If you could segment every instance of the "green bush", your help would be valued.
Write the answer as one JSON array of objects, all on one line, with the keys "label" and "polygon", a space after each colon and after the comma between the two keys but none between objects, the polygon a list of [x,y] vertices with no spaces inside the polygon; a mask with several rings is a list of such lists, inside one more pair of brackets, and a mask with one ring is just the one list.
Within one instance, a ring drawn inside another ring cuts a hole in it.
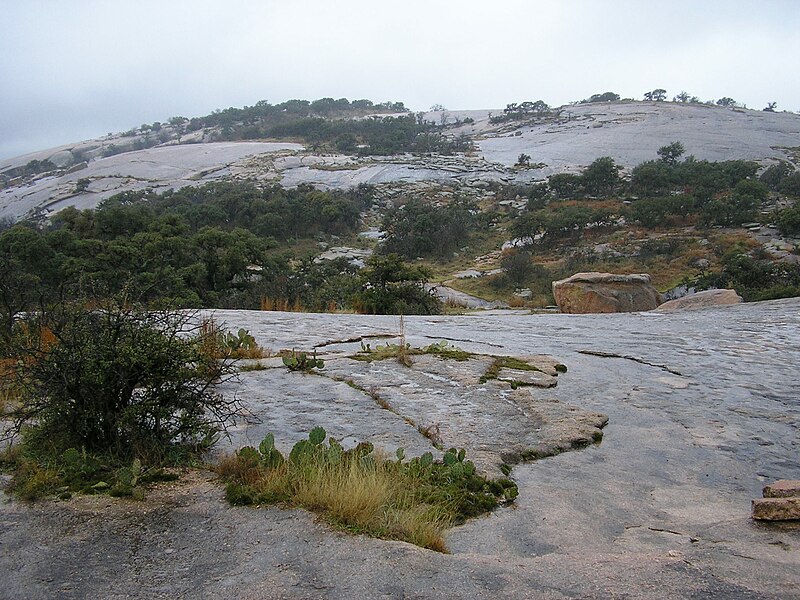
[{"label": "green bush", "polygon": [[406,264],[397,253],[387,255],[372,255],[366,262],[366,268],[361,272],[362,289],[354,295],[353,305],[358,312],[369,314],[437,314],[441,312],[442,302],[425,287],[431,272],[421,266]]},{"label": "green bush", "polygon": [[793,206],[777,211],[774,217],[777,226],[783,235],[795,235],[800,233],[800,203],[798,203]]},{"label": "green bush", "polygon": [[[15,353],[25,364],[18,374],[24,399],[15,413],[18,432],[25,424],[30,428],[27,443],[47,444],[49,455],[60,455],[71,447],[126,463],[138,457],[153,461],[169,460],[187,451],[199,451],[209,446],[234,415],[236,403],[214,392],[214,386],[230,378],[234,372],[230,362],[217,360],[207,352],[209,347],[192,314],[166,311],[150,312],[110,300],[91,310],[77,304],[66,304],[29,319],[24,325],[31,334],[20,341]],[[50,336],[32,333],[50,331]]]}]

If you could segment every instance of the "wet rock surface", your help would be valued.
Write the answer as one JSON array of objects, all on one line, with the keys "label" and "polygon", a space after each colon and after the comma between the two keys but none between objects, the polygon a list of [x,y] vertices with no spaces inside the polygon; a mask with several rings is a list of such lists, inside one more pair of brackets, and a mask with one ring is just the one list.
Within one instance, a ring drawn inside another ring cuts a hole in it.
[{"label": "wet rock surface", "polygon": [[[26,505],[4,498],[0,507],[0,595],[6,598],[228,598],[611,598],[800,598],[800,527],[795,523],[761,523],[750,520],[750,504],[768,481],[800,479],[800,388],[795,373],[800,360],[800,301],[793,299],[672,314],[544,315],[495,314],[455,317],[406,317],[406,340],[417,347],[444,340],[470,351],[488,355],[547,355],[568,366],[555,387],[510,389],[508,401],[534,419],[533,410],[570,405],[579,414],[603,413],[609,416],[602,443],[516,466],[511,471],[521,490],[516,504],[451,530],[447,539],[452,555],[435,554],[400,542],[389,542],[335,532],[304,511],[227,508],[220,487],[198,470],[176,483],[156,488],[143,503],[100,497]],[[398,318],[219,311],[218,317],[231,327],[248,326],[259,342],[273,349],[318,347],[330,376],[341,371],[380,383],[383,376],[366,363],[352,369],[347,358],[360,337],[398,333]],[[387,413],[345,383],[278,370],[283,383],[271,389],[266,378],[272,371],[255,372],[242,396],[275,397],[260,417],[285,421],[287,433],[305,431],[340,393],[343,407],[360,407],[338,425],[338,434],[384,435],[388,444],[428,444],[409,423],[387,425],[384,432],[366,429],[373,420],[355,416],[371,410]],[[514,431],[518,421],[479,423],[483,409],[477,396],[464,400],[464,423],[476,422],[474,430],[442,425],[455,408],[444,399],[440,427],[443,434],[478,440],[497,426],[501,439]],[[292,405],[298,378],[316,386],[320,403],[298,418]],[[424,395],[406,397],[408,410],[435,411],[440,405]],[[397,387],[383,380],[384,393],[425,376],[419,363]],[[455,381],[446,371],[450,362],[426,356],[439,371],[424,371]]]}]

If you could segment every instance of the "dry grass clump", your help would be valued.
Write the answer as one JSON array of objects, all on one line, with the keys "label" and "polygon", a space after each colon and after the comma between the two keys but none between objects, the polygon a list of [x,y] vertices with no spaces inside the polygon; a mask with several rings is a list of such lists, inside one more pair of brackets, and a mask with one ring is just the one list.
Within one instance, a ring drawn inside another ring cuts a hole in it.
[{"label": "dry grass clump", "polygon": [[15,371],[17,367],[17,361],[14,359],[0,359],[0,416],[4,415],[7,410],[11,410],[20,404],[22,393],[15,375]]},{"label": "dry grass clump", "polygon": [[387,461],[381,460],[367,465],[358,460],[345,460],[337,464],[298,465],[289,460],[270,469],[263,469],[253,464],[247,465],[236,456],[230,456],[220,462],[217,469],[222,478],[235,484],[228,484],[225,495],[232,504],[267,504],[283,502],[319,513],[331,524],[356,533],[365,533],[381,538],[405,540],[420,546],[441,552],[447,551],[442,534],[452,523],[451,515],[441,507],[416,503],[407,488],[409,483]]},{"label": "dry grass clump", "polygon": [[200,325],[200,336],[203,354],[214,359],[258,359],[271,357],[271,351],[259,346],[249,331],[241,328],[236,333],[228,332],[213,319],[203,319]]},{"label": "dry grass clump", "polygon": [[516,495],[516,486],[508,480],[490,481],[476,474],[473,463],[464,460],[464,453],[451,450],[446,453],[444,462],[434,462],[430,453],[403,463],[402,449],[398,451],[396,460],[374,453],[371,444],[362,444],[351,450],[345,450],[332,438],[327,445],[323,444],[324,430],[316,427],[308,437],[296,445],[287,459],[274,448],[274,437],[268,436],[258,449],[244,447],[236,455],[223,458],[216,470],[226,483],[226,497],[231,504],[246,505],[282,502],[320,513],[330,523],[349,531],[387,539],[398,539],[441,552],[446,552],[443,534],[447,528],[469,517],[492,509],[502,500],[512,500]]},{"label": "dry grass clump", "polygon": [[309,312],[300,302],[299,298],[292,302],[287,298],[274,298],[263,296],[260,301],[260,310],[265,311],[296,312]]}]

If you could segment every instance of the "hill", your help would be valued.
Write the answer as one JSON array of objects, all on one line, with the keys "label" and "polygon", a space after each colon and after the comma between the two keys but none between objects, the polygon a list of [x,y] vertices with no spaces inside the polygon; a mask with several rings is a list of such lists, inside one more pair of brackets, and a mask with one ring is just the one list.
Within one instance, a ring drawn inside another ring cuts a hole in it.
[{"label": "hill", "polygon": [[[260,141],[218,142],[225,126],[211,124],[192,131],[176,126],[160,125],[161,137],[154,137],[151,127],[55,148],[0,162],[0,174],[6,174],[4,189],[0,190],[0,217],[18,219],[35,212],[49,214],[70,205],[88,209],[117,192],[149,188],[162,191],[219,179],[251,179],[281,183],[289,188],[305,182],[328,189],[345,189],[358,184],[441,183],[471,186],[483,181],[524,184],[561,172],[575,172],[602,156],[610,156],[626,170],[655,157],[657,148],[676,140],[682,142],[688,155],[711,161],[742,159],[767,164],[784,159],[797,165],[797,149],[800,145],[800,115],[668,102],[613,102],[564,106],[543,117],[491,123],[491,115],[503,115],[503,110],[427,112],[421,117],[426,123],[442,124],[441,133],[451,139],[465,138],[474,145],[465,152],[397,154],[340,153],[313,149],[313,144]],[[53,169],[28,176],[8,177],[8,173],[23,169],[30,161],[50,162]],[[515,167],[519,155],[529,154],[532,167],[522,169]],[[144,148],[163,137],[166,141]],[[77,181],[89,182],[78,188]]]},{"label": "hill", "polygon": [[[130,245],[124,262],[112,258],[83,267],[94,274],[141,269],[143,264],[169,269],[178,297],[233,308],[258,308],[259,293],[274,305],[353,310],[360,304],[333,292],[329,277],[298,268],[297,260],[343,260],[360,267],[372,252],[395,252],[406,260],[422,259],[428,270],[414,273],[440,286],[437,294],[453,303],[478,306],[510,304],[541,309],[553,302],[549,283],[578,271],[649,272],[659,289],[734,286],[749,300],[794,295],[800,288],[797,248],[799,179],[800,115],[678,102],[590,102],[554,108],[538,101],[495,111],[437,111],[411,114],[399,103],[363,106],[356,101],[335,109],[316,102],[230,109],[195,119],[174,118],[116,135],[19,157],[1,164],[0,221],[27,219],[45,229],[66,228],[107,249],[98,256],[117,256],[113,244]],[[202,243],[201,226],[246,229],[258,239],[258,251],[233,253],[241,259],[223,282],[215,280],[213,294],[199,284],[215,266],[185,259],[166,266],[140,255],[144,247],[134,239],[150,231],[177,209],[194,246]],[[107,211],[101,221],[63,210],[105,207],[115,195],[116,217]],[[324,212],[286,206],[286,190],[294,190],[288,203],[307,202]],[[311,298],[301,290],[328,288],[328,294]],[[352,272],[344,288],[355,290],[360,285]],[[118,223],[111,234],[102,223],[110,219]],[[158,200],[167,190],[183,190],[175,196]],[[247,269],[260,269],[258,283]],[[188,211],[186,203],[208,205]]]}]

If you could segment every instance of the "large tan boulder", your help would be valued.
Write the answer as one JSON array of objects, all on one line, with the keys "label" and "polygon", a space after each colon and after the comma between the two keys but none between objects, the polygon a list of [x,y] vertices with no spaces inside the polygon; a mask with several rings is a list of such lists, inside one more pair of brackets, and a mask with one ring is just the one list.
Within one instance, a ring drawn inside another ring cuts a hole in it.
[{"label": "large tan boulder", "polygon": [[637,274],[625,275],[606,273],[591,272],[587,273],[578,273],[566,279],[553,282],[553,293],[557,304],[563,313],[605,313],[647,311],[657,308],[662,302],[661,294],[652,286],[649,274]]},{"label": "large tan boulder", "polygon": [[735,290],[731,289],[715,289],[702,291],[666,302],[657,308],[660,311],[666,311],[692,309],[716,306],[737,304],[743,301],[742,297],[737,294]]}]

